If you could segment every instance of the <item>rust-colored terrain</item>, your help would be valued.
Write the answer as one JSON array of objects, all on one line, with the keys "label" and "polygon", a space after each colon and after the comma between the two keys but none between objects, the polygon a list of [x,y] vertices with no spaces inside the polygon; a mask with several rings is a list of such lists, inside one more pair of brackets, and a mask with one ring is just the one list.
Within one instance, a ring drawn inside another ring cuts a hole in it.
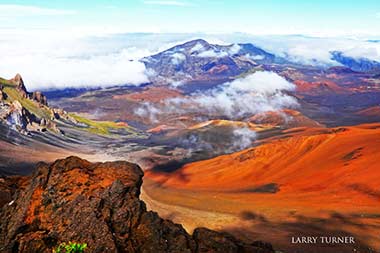
[{"label": "rust-colored terrain", "polygon": [[248,243],[236,239],[230,235],[203,228],[199,228],[194,231],[193,235],[189,235],[181,226],[170,221],[161,219],[156,213],[146,210],[145,203],[139,199],[143,173],[139,166],[126,162],[91,163],[76,157],[71,157],[49,164],[40,163],[33,175],[27,178],[11,178],[5,183],[0,180],[0,194],[4,195],[11,202],[7,203],[1,202],[0,220],[0,252],[51,252],[59,243],[71,241],[84,242],[88,244],[87,252],[164,252],[195,252],[226,252],[237,253],[241,252],[264,253],[270,253],[274,252],[270,244],[257,241]]},{"label": "rust-colored terrain", "polygon": [[[280,139],[272,139],[257,147],[203,161],[188,164],[171,173],[152,171],[145,173],[149,183],[145,184],[145,193],[151,198],[166,204],[221,214],[219,219],[213,219],[208,225],[233,231],[241,235],[248,235],[236,228],[243,226],[248,234],[264,236],[271,233],[276,246],[290,250],[298,249],[290,244],[290,236],[300,234],[353,234],[360,243],[349,247],[357,249],[366,245],[374,249],[379,247],[378,235],[380,231],[380,193],[378,185],[380,178],[380,166],[378,162],[380,155],[380,124],[369,124],[352,127],[303,129],[285,130],[290,135]],[[180,220],[187,220],[187,226],[190,230],[193,226],[204,224],[203,220],[189,219],[190,213],[177,211],[170,214]],[[332,252],[339,249],[339,245],[328,249]],[[163,206],[163,213],[169,214],[167,207]],[[183,203],[183,198],[192,199]],[[228,218],[222,216],[229,213]],[[316,246],[315,250],[322,250]]]},{"label": "rust-colored terrain", "polygon": [[[40,92],[27,92],[20,74],[10,80],[0,79],[0,191],[4,211],[0,231],[2,246],[17,252],[27,252],[31,249],[50,249],[62,240],[82,240],[88,242],[91,252],[107,252],[103,247],[120,252],[239,252],[246,247],[263,252],[272,250],[261,243],[251,244],[254,240],[269,241],[278,252],[317,253],[376,252],[380,247],[380,105],[380,76],[377,70],[370,71],[342,66],[303,65],[269,53],[251,44],[240,44],[239,53],[230,53],[231,45],[214,45],[202,40],[194,40],[140,60],[151,73],[150,82],[137,86],[124,85],[110,88],[48,91],[46,97]],[[186,230],[147,211],[139,198],[142,172],[130,163],[91,163],[77,158],[73,158],[39,166],[32,177],[8,177],[12,175],[31,174],[37,161],[48,162],[71,155],[78,155],[91,161],[127,160],[140,165],[145,174],[141,195],[149,210],[157,211],[160,216],[182,224]],[[297,236],[330,236],[354,236],[355,244],[291,244],[291,238]],[[237,239],[215,232],[196,228],[203,227],[232,233]],[[209,50],[217,50],[219,56],[205,55]],[[184,56],[181,62],[172,61],[179,54]],[[76,227],[75,219],[83,221],[83,226]]]}]

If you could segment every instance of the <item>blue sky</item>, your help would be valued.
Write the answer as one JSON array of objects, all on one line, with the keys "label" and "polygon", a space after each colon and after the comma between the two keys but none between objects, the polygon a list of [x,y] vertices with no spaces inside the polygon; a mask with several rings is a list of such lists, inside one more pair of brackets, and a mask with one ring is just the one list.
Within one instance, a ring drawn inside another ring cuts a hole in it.
[{"label": "blue sky", "polygon": [[78,1],[74,0],[57,1],[53,0],[16,0],[8,1],[0,0],[0,29],[29,29],[68,30],[74,28],[84,32],[162,32],[191,32],[222,33],[241,32],[253,34],[302,34],[322,36],[358,35],[375,36],[380,35],[380,2],[376,0],[337,0],[333,1],[321,0],[308,1],[290,0],[192,0],[107,0]]}]

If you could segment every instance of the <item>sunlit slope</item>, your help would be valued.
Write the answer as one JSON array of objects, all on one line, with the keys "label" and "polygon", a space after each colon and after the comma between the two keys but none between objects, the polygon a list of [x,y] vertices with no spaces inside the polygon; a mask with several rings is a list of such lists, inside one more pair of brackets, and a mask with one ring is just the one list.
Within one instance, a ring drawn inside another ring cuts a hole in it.
[{"label": "sunlit slope", "polygon": [[275,140],[257,147],[232,154],[220,156],[209,160],[188,164],[170,175],[157,172],[147,172],[147,176],[169,187],[188,189],[214,191],[270,192],[277,192],[278,194],[294,192],[300,192],[304,193],[325,190],[329,191],[350,190],[374,195],[379,194],[378,185],[380,178],[380,166],[379,162],[380,152],[380,124],[369,124],[354,127],[338,128],[328,130],[314,131],[313,135],[299,135],[279,140]]}]

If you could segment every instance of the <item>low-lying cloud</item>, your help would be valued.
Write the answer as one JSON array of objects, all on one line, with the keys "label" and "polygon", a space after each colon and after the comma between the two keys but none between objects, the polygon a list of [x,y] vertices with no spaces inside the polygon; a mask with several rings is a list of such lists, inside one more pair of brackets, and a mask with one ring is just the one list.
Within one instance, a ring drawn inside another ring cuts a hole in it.
[{"label": "low-lying cloud", "polygon": [[233,132],[234,140],[232,144],[232,149],[235,150],[242,150],[248,148],[252,145],[252,142],[256,139],[257,135],[256,132],[247,127],[243,127],[245,128],[236,128]]},{"label": "low-lying cloud", "polygon": [[[191,115],[200,121],[205,121],[217,119],[226,119],[230,120],[243,121],[256,114],[271,111],[278,111],[285,108],[293,108],[298,106],[297,100],[285,92],[295,90],[295,85],[273,72],[256,72],[245,77],[229,82],[207,91],[193,93],[185,97],[180,97],[168,99],[159,104],[155,104],[147,102],[142,103],[140,107],[135,110],[135,114],[154,123],[161,123],[171,117],[177,117],[183,115]],[[231,121],[231,125],[224,130],[219,138],[223,143],[207,136],[211,135],[214,136],[214,132],[209,134],[196,132],[177,141],[189,150],[189,157],[195,152],[206,151],[213,154],[229,153],[245,149],[251,147],[256,137],[256,132],[247,125],[235,125]]]},{"label": "low-lying cloud", "polygon": [[187,136],[183,137],[178,140],[180,145],[186,147],[187,153],[186,157],[190,157],[198,152],[206,152],[210,154],[216,155],[234,152],[242,150],[251,147],[253,142],[256,140],[257,136],[256,132],[248,127],[233,127],[230,129],[224,129],[222,133],[215,138],[215,133],[205,134],[194,133]]},{"label": "low-lying cloud", "polygon": [[[139,60],[144,57],[152,55],[179,44],[198,38],[206,39],[209,43],[227,45],[235,43],[251,43],[267,51],[300,63],[316,65],[320,64],[332,66],[340,64],[331,59],[331,51],[342,51],[344,55],[356,58],[367,58],[373,60],[380,61],[380,43],[364,39],[330,38],[317,38],[301,36],[253,36],[245,34],[211,35],[197,34],[120,34],[86,37],[69,32],[68,33],[39,31],[15,31],[2,29],[0,33],[0,77],[11,78],[18,72],[24,77],[27,88],[31,90],[42,89],[74,87],[105,87],[119,85],[137,85],[147,82],[151,74]],[[194,53],[202,57],[214,57],[232,55],[240,50],[239,46],[236,44],[228,50],[220,52],[211,49],[207,51],[200,43],[193,48]],[[54,13],[58,10],[34,10],[41,14],[69,15],[70,11],[66,12]],[[184,59],[183,55],[173,55],[173,64],[180,64]],[[259,60],[262,56],[252,56],[254,60]]]},{"label": "low-lying cloud", "polygon": [[261,48],[269,52],[287,59],[291,61],[298,62],[303,64],[336,66],[340,64],[332,59],[331,51],[340,51],[344,53],[344,55],[358,59],[361,58],[366,58],[371,60],[380,61],[380,43],[371,42],[365,39],[351,38],[327,38],[300,36],[247,36],[230,36],[222,37],[224,40],[242,43],[252,43]]},{"label": "low-lying cloud", "polygon": [[114,48],[95,49],[96,41],[88,41],[79,39],[55,41],[47,39],[47,41],[39,40],[29,42],[16,41],[4,39],[0,41],[1,46],[0,49],[1,58],[0,65],[1,77],[12,78],[16,73],[20,73],[24,78],[27,88],[31,90],[44,90],[54,88],[79,87],[105,87],[119,85],[138,85],[148,82],[148,74],[144,64],[138,61],[141,56],[148,52],[131,47],[112,49]]},{"label": "low-lying cloud", "polygon": [[[39,90],[82,87],[107,87],[121,85],[139,85],[148,81],[149,77],[154,74],[149,70],[145,69],[145,65],[138,61],[142,58],[161,52],[174,46],[199,37],[197,34],[141,34],[137,33],[123,34],[83,35],[66,31],[59,31],[55,32],[42,30],[0,30],[0,77],[7,78],[13,78],[17,72],[23,76],[26,85],[29,90]],[[203,37],[212,43],[224,44],[221,40],[211,36],[203,35]],[[180,63],[184,60],[182,55],[176,55],[173,59],[173,63]]]},{"label": "low-lying cloud", "polygon": [[238,79],[207,91],[197,92],[185,97],[174,98],[165,100],[163,104],[157,105],[149,103],[144,103],[136,112],[137,115],[150,118],[154,122],[161,116],[173,114],[185,114],[192,113],[204,115],[210,119],[217,118],[224,118],[236,120],[255,114],[268,111],[277,111],[286,108],[296,107],[298,104],[295,98],[285,93],[285,91],[292,91],[296,86],[273,72],[257,72],[246,77]]},{"label": "low-lying cloud", "polygon": [[172,62],[174,65],[178,65],[182,63],[182,62],[186,60],[186,56],[184,54],[180,53],[175,53],[173,54],[172,55]]},{"label": "low-lying cloud", "polygon": [[191,49],[191,52],[198,52],[197,56],[199,57],[206,58],[222,58],[227,56],[231,56],[238,53],[239,52],[241,48],[238,44],[234,44],[227,50],[222,50],[218,51],[212,48],[206,51],[202,45],[198,43]]}]

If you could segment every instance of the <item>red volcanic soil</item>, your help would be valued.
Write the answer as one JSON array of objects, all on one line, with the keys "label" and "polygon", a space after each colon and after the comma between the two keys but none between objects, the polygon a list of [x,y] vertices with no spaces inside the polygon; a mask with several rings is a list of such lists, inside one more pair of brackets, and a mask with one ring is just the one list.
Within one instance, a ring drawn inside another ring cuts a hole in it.
[{"label": "red volcanic soil", "polygon": [[[282,194],[298,191],[304,193],[309,191],[338,189],[348,191],[361,192],[356,187],[362,186],[375,194],[379,194],[378,185],[380,178],[380,166],[377,162],[380,155],[380,124],[374,124],[379,129],[372,129],[367,125],[342,129],[323,134],[308,136],[298,136],[275,141],[244,151],[186,165],[167,178],[162,182],[164,186],[179,188],[206,190],[220,190],[224,191],[239,190],[253,190],[263,185],[274,183],[278,185]],[[156,173],[148,172],[147,177],[154,177]]]},{"label": "red volcanic soil", "polygon": [[297,91],[301,93],[306,93],[314,95],[318,95],[326,93],[345,93],[346,91],[345,89],[339,86],[335,83],[331,81],[327,81],[309,82],[301,80],[297,80],[293,83],[297,86]]},{"label": "red volcanic soil", "polygon": [[160,134],[165,133],[172,130],[177,130],[177,128],[173,126],[163,125],[159,125],[159,126],[152,128],[147,131],[149,133],[156,134]]},{"label": "red volcanic soil", "polygon": [[[195,226],[205,225],[234,232],[243,237],[269,238],[278,249],[290,252],[352,252],[362,247],[380,248],[378,237],[380,230],[380,166],[379,162],[380,152],[380,124],[366,124],[352,127],[309,129],[288,131],[290,137],[279,139],[271,139],[259,146],[239,152],[185,165],[173,173],[150,171],[145,172],[145,192],[148,197],[166,206],[154,205],[159,212],[174,216],[169,210],[175,210],[176,222],[182,222],[190,229]],[[296,235],[312,235],[310,234],[353,235],[359,243],[352,245],[340,245],[344,248],[330,248],[325,245],[314,250],[291,244],[289,237]],[[192,212],[207,212],[211,220],[198,219]],[[185,211],[175,207],[187,208]]]},{"label": "red volcanic soil", "polygon": [[207,72],[210,74],[219,74],[224,72],[228,70],[230,68],[226,65],[219,65],[221,66],[216,66],[212,68]]},{"label": "red volcanic soil", "polygon": [[285,109],[281,111],[273,111],[261,113],[255,115],[249,119],[249,121],[258,124],[269,124],[274,126],[295,127],[305,126],[308,127],[318,127],[323,126],[319,123],[309,118],[298,111],[289,109]]},{"label": "red volcanic soil", "polygon": [[370,107],[366,109],[360,111],[355,114],[357,114],[362,116],[375,117],[380,117],[380,106],[372,106],[374,107]]},{"label": "red volcanic soil", "polygon": [[117,95],[113,96],[113,99],[122,99],[136,101],[141,102],[143,101],[155,103],[167,99],[182,96],[180,92],[176,90],[165,87],[150,87],[142,91],[134,93],[121,95]]}]

